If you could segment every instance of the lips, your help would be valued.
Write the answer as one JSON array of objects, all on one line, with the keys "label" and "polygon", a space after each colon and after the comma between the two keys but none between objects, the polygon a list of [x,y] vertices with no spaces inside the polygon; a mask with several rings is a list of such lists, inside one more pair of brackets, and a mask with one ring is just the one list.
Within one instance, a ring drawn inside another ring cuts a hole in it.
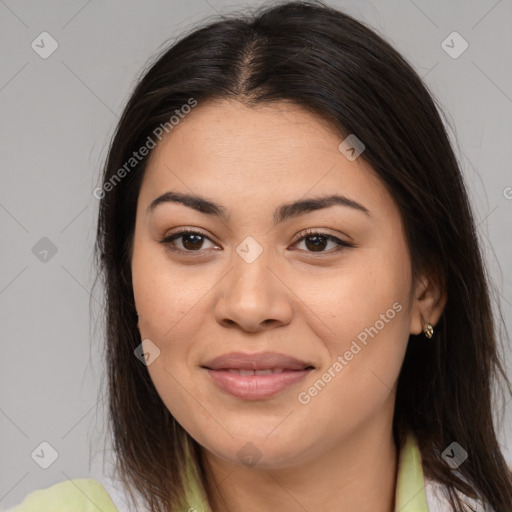
[{"label": "lips", "polygon": [[234,352],[217,357],[202,366],[208,373],[211,380],[219,389],[228,394],[244,400],[261,400],[270,398],[290,387],[299,383],[311,371],[316,368],[309,363],[283,354],[272,352],[249,354]]},{"label": "lips", "polygon": [[269,375],[281,373],[284,371],[298,371],[296,370],[286,370],[282,368],[272,368],[260,370],[250,370],[229,368],[225,370],[229,372],[234,374],[247,376],[252,375]]},{"label": "lips", "polygon": [[311,363],[286,355],[274,352],[266,352],[249,354],[238,352],[232,352],[217,357],[204,364],[203,367],[212,370],[223,370],[258,371],[271,370],[272,373],[279,373],[280,371],[303,370],[314,367]]}]

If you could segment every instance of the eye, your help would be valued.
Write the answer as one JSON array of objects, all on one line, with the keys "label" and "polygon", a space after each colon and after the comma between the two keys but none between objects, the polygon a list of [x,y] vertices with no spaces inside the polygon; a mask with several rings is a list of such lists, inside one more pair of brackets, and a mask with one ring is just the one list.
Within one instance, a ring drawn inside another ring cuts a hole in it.
[{"label": "eye", "polygon": [[[186,229],[166,237],[159,242],[167,249],[173,251],[186,252],[197,252],[203,248],[204,239],[209,240],[207,236],[200,232]],[[175,245],[175,241],[181,238],[183,239],[181,243],[183,248],[177,247]]]},{"label": "eye", "polygon": [[[336,252],[348,247],[355,247],[354,245],[329,234],[313,230],[307,230],[299,234],[300,238],[297,240],[296,244],[299,242],[305,241],[305,245],[309,250],[306,252],[312,252],[331,253]],[[328,242],[332,242],[335,246],[334,250],[324,251],[325,247]]]},{"label": "eye", "polygon": [[[345,248],[355,247],[356,246],[327,233],[313,230],[307,230],[300,233],[298,238],[294,245],[296,245],[304,240],[306,248],[306,252],[327,253],[337,252]],[[170,235],[159,241],[167,250],[185,253],[200,253],[204,246],[204,240],[212,241],[206,235],[198,231],[185,229],[181,231]],[[325,249],[329,242],[334,244],[334,249],[326,251]],[[181,239],[181,247],[176,247],[176,241]]]}]

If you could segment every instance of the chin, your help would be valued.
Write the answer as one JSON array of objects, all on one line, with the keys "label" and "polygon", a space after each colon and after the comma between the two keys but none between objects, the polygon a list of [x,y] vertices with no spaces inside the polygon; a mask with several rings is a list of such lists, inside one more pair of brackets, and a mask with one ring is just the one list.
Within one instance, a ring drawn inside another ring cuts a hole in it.
[{"label": "chin", "polygon": [[295,440],[291,437],[282,440],[269,438],[268,433],[260,436],[256,435],[252,436],[248,430],[247,433],[243,438],[236,437],[230,440],[229,445],[225,444],[221,446],[209,443],[204,447],[215,456],[230,464],[237,465],[243,467],[258,469],[285,469],[293,466],[301,461],[307,448],[300,445],[299,440]]}]

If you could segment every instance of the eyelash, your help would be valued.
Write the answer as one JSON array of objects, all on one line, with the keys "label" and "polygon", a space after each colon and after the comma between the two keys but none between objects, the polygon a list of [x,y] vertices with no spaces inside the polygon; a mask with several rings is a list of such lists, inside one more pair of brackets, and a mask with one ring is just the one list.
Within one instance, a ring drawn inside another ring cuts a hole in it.
[{"label": "eyelash", "polygon": [[[336,253],[347,248],[354,248],[355,245],[340,239],[329,234],[317,231],[313,229],[309,229],[299,233],[299,237],[294,244],[294,245],[309,237],[318,236],[334,242],[339,245],[335,249],[327,251],[320,251],[317,253],[314,251],[305,251],[312,254],[331,254]],[[206,235],[198,231],[187,229],[183,229],[183,230],[163,238],[160,242],[166,250],[194,255],[200,255],[203,250],[199,249],[195,251],[180,249],[170,244],[185,235],[198,235],[211,241]]]}]

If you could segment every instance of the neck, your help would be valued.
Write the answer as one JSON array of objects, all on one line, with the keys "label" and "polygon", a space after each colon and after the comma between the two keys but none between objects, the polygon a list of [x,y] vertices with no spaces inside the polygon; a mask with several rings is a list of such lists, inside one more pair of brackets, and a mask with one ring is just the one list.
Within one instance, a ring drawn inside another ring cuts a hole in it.
[{"label": "neck", "polygon": [[324,510],[388,512],[394,511],[398,456],[392,433],[392,426],[384,430],[381,423],[375,423],[365,428],[360,427],[336,445],[325,450],[314,458],[295,466],[287,468],[265,469],[249,468],[229,463],[214,456],[210,452],[205,453],[210,482],[209,499],[212,512],[232,512],[242,510],[246,512],[259,512],[271,510],[285,510],[289,512],[302,512],[314,510]]}]

